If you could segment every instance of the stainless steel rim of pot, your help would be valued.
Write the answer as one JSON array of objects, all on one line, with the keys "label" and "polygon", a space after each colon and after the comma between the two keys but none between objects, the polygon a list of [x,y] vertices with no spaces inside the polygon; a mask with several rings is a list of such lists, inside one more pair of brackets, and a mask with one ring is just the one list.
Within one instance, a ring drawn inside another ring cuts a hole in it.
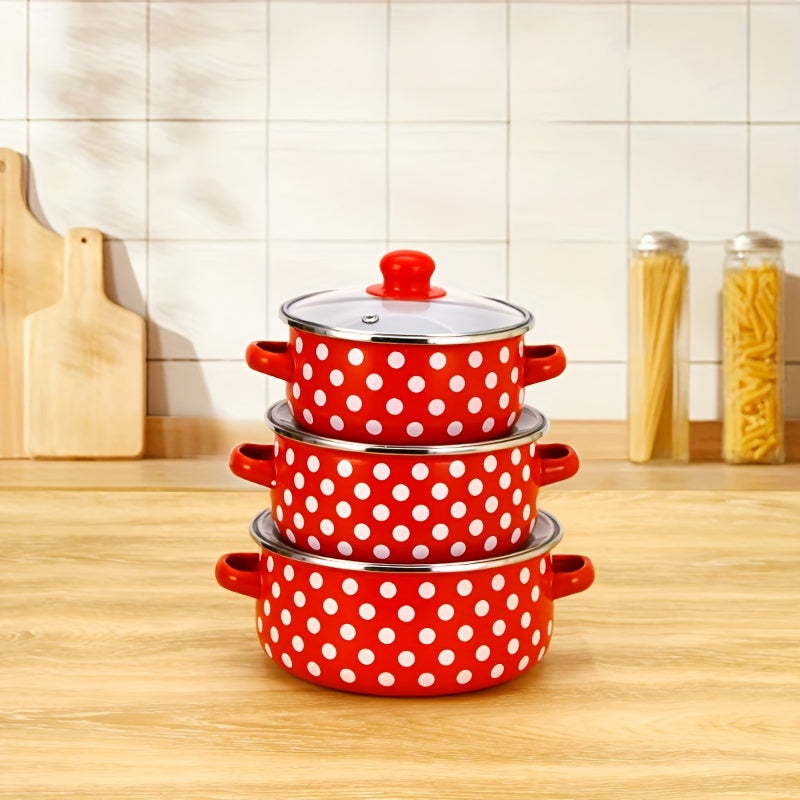
[{"label": "stainless steel rim of pot", "polygon": [[250,526],[250,533],[255,542],[266,551],[293,560],[328,568],[351,572],[369,572],[399,574],[459,573],[496,568],[529,560],[550,551],[563,538],[563,531],[557,519],[543,510],[538,511],[536,522],[525,547],[507,555],[471,561],[422,564],[398,564],[349,561],[322,556],[297,549],[281,539],[275,527],[269,510],[265,510],[255,517]]},{"label": "stainless steel rim of pot", "polygon": [[529,406],[523,406],[520,418],[507,436],[478,443],[473,442],[426,446],[422,445],[402,445],[372,444],[322,437],[301,429],[296,423],[285,399],[274,404],[267,410],[265,419],[268,428],[277,434],[289,439],[307,444],[343,451],[391,455],[426,456],[446,456],[485,452],[520,446],[534,442],[541,438],[549,429],[549,420],[539,411]]},{"label": "stainless steel rim of pot", "polygon": [[[430,334],[394,333],[331,327],[311,320],[301,319],[291,313],[289,309],[295,303],[322,294],[317,292],[300,296],[284,302],[279,309],[279,317],[296,330],[326,337],[351,341],[393,344],[430,345],[446,345],[469,344],[508,339],[524,334],[534,326],[533,314],[525,308],[509,302],[487,298],[518,313],[521,320],[515,324],[478,332]],[[362,318],[363,322],[370,324],[375,321]]]}]

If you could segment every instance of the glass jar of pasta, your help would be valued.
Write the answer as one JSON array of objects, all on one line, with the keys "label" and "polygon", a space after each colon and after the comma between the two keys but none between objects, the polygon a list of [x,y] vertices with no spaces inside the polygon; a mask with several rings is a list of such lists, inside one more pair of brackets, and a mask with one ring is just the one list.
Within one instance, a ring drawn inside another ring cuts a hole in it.
[{"label": "glass jar of pasta", "polygon": [[783,303],[783,278],[782,241],[759,231],[743,232],[726,243],[723,276],[723,356],[724,390],[723,459],[730,463],[781,463],[785,460],[784,427]]},{"label": "glass jar of pasta", "polygon": [[629,304],[628,309],[629,336],[628,357],[628,452],[630,460],[637,463],[653,461],[686,462],[689,457],[688,387],[688,268],[686,259],[687,241],[670,233],[659,231],[645,234],[633,248],[628,273]]}]

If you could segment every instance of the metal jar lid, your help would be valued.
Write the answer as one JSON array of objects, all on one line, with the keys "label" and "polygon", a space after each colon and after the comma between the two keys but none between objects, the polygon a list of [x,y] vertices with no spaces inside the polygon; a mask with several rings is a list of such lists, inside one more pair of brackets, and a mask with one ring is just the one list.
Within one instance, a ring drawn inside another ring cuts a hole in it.
[{"label": "metal jar lid", "polygon": [[275,433],[291,440],[342,451],[391,455],[428,456],[445,456],[483,452],[520,446],[536,441],[546,433],[549,427],[548,419],[539,411],[529,406],[524,406],[516,424],[506,436],[478,443],[472,442],[441,445],[394,445],[363,443],[324,437],[313,434],[298,426],[287,401],[282,400],[269,407],[265,417],[267,427]]},{"label": "metal jar lid", "polygon": [[400,564],[351,561],[323,556],[298,549],[284,540],[277,531],[268,510],[260,513],[250,524],[250,533],[255,542],[266,551],[297,561],[325,567],[353,572],[399,573],[404,574],[414,573],[473,572],[484,569],[494,569],[510,564],[524,562],[550,551],[564,537],[561,526],[556,518],[540,509],[537,514],[533,529],[526,543],[518,550],[506,555],[470,561],[423,564]]},{"label": "metal jar lid", "polygon": [[725,246],[726,253],[744,253],[761,251],[766,250],[781,250],[783,245],[781,240],[762,231],[746,231],[740,233],[730,240],[726,241]]},{"label": "metal jar lid", "polygon": [[673,252],[677,254],[682,255],[686,252],[688,245],[686,240],[669,232],[663,231],[653,231],[645,234],[640,238],[634,249],[637,253],[646,254],[658,252]]},{"label": "metal jar lid", "polygon": [[486,341],[523,334],[533,326],[533,316],[529,311],[506,301],[444,290],[429,283],[435,267],[431,256],[411,249],[389,252],[381,259],[380,266],[384,281],[363,289],[346,289],[317,292],[289,300],[280,309],[280,317],[294,328],[322,335],[364,341],[418,344],[437,344]]}]

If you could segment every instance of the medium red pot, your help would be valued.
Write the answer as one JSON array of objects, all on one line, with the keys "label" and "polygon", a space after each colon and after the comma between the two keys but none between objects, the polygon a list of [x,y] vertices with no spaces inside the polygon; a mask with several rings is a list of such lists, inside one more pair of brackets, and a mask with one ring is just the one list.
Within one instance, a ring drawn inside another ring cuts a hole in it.
[{"label": "medium red pot", "polygon": [[299,551],[280,539],[266,511],[255,519],[250,530],[261,552],[227,554],[218,560],[215,577],[222,587],[256,599],[256,624],[262,649],[283,669],[306,681],[337,689],[373,695],[430,696],[465,692],[497,685],[517,677],[542,659],[551,642],[554,599],[586,590],[593,582],[594,570],[589,558],[573,555],[549,555],[562,536],[557,520],[541,511],[527,545],[513,555],[457,564],[449,563],[421,566],[376,565],[324,558]]},{"label": "medium red pot", "polygon": [[450,292],[429,285],[435,262],[426,254],[415,251],[395,251],[384,256],[380,264],[385,282],[360,290],[325,291],[296,298],[283,304],[280,317],[290,325],[289,342],[257,341],[248,346],[245,358],[250,368],[287,381],[286,397],[300,426],[318,435],[361,442],[379,442],[385,444],[434,444],[485,440],[504,435],[517,422],[525,399],[524,387],[560,375],[567,364],[562,349],[555,345],[524,346],[523,335],[534,323],[529,311],[504,301]]},{"label": "medium red pot", "polygon": [[568,445],[536,442],[547,429],[547,421],[538,411],[526,406],[517,425],[507,437],[482,443],[434,447],[369,445],[317,437],[299,428],[284,400],[267,410],[267,424],[275,433],[274,445],[241,444],[232,451],[229,463],[233,474],[269,488],[275,523],[282,535],[303,550],[335,558],[403,563],[476,559],[510,552],[525,541],[535,521],[539,487],[569,478],[578,471],[578,455]]}]

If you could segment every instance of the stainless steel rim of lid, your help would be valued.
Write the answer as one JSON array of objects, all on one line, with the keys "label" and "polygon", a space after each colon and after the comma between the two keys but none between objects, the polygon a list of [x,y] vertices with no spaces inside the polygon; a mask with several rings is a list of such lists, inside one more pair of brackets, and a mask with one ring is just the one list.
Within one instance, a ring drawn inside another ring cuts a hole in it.
[{"label": "stainless steel rim of lid", "polygon": [[282,304],[279,311],[279,317],[288,324],[297,330],[332,338],[337,338],[352,341],[382,343],[423,345],[428,344],[469,344],[507,339],[524,334],[533,327],[534,321],[532,313],[525,308],[509,302],[492,298],[487,298],[519,313],[520,321],[513,325],[476,332],[464,333],[423,334],[377,332],[347,328],[339,328],[297,317],[290,310],[291,306],[297,302],[325,293],[315,292],[290,299]]}]

